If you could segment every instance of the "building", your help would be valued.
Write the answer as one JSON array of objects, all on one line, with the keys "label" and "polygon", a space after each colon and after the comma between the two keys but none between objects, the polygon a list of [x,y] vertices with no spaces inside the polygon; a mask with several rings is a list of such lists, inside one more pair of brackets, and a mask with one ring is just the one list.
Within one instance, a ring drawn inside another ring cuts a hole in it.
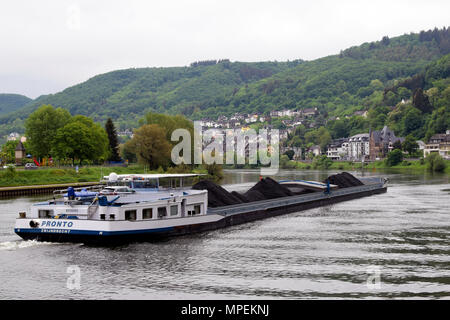
[{"label": "building", "polygon": [[394,143],[398,142],[402,143],[404,140],[404,138],[396,137],[393,131],[386,126],[380,131],[369,131],[369,148],[370,160],[373,161],[378,159],[385,158],[389,152],[393,150]]},{"label": "building", "polygon": [[16,165],[22,165],[23,160],[26,156],[26,151],[24,147],[22,142],[20,140],[15,149],[15,157]]},{"label": "building", "polygon": [[362,134],[358,134],[353,136],[349,138],[347,152],[347,159],[352,160],[360,161],[368,159],[370,154],[369,141],[369,135],[368,133],[364,133]]},{"label": "building", "polygon": [[433,135],[425,146],[424,153],[424,157],[426,157],[430,154],[433,153],[437,153],[445,159],[450,159],[450,130],[447,130],[445,134],[437,134]]},{"label": "building", "polygon": [[367,110],[363,110],[361,111],[356,111],[352,114],[355,116],[361,116],[365,118],[367,118],[368,112]]},{"label": "building", "polygon": [[348,139],[346,138],[342,138],[340,139],[334,140],[327,148],[327,157],[331,159],[332,160],[344,160],[347,158],[348,154]]},{"label": "building", "polygon": [[317,107],[315,108],[307,108],[302,110],[302,115],[305,117],[315,117],[313,116],[317,115],[318,111]]},{"label": "building", "polygon": [[319,145],[314,145],[312,146],[306,150],[306,153],[311,153],[314,155],[312,156],[317,156],[321,155],[321,149]]},{"label": "building", "polygon": [[7,138],[7,141],[15,141],[19,139],[20,138],[20,134],[16,132],[13,132],[9,134]]}]

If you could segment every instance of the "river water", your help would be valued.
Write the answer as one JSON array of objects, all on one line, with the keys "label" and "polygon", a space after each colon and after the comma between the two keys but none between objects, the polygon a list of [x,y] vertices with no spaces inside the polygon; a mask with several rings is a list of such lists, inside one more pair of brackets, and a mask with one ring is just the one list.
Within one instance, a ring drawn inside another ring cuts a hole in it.
[{"label": "river water", "polygon": [[[267,219],[215,231],[171,239],[155,243],[136,243],[113,248],[93,247],[80,244],[53,244],[22,240],[13,233],[14,221],[19,211],[25,211],[29,205],[47,197],[24,197],[0,201],[0,299],[319,299],[450,298],[450,188],[448,175],[367,172],[363,175],[381,175],[391,179],[387,193]],[[227,188],[245,189],[258,180],[258,170],[237,170],[226,172],[224,183]],[[320,180],[335,172],[307,171],[281,171],[276,179],[290,178]]]}]

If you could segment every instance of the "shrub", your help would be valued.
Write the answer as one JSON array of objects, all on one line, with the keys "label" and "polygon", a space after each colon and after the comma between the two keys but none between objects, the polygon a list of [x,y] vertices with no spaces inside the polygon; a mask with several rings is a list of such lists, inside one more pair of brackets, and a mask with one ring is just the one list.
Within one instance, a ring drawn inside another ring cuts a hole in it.
[{"label": "shrub", "polygon": [[396,149],[388,153],[388,155],[386,161],[387,166],[393,166],[397,165],[403,161],[403,154],[401,150],[400,149]]},{"label": "shrub", "polygon": [[446,167],[446,163],[444,159],[437,153],[431,153],[426,159],[427,165],[427,169],[432,172],[442,172],[444,171]]},{"label": "shrub", "polygon": [[314,169],[320,168],[321,169],[326,169],[330,168],[333,163],[334,162],[325,155],[323,155],[315,158],[314,159],[312,165]]}]

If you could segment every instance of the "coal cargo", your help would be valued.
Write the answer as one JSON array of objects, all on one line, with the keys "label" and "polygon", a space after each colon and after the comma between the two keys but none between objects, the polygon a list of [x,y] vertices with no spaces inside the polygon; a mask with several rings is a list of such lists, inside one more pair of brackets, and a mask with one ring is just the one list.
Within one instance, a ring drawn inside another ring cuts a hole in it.
[{"label": "coal cargo", "polygon": [[247,193],[251,191],[257,191],[262,194],[265,198],[266,199],[271,199],[283,197],[292,196],[293,194],[289,189],[281,185],[276,181],[269,177],[262,179],[256,184],[248,191],[247,192]]},{"label": "coal cargo", "polygon": [[207,180],[203,180],[194,185],[192,188],[196,190],[208,190],[208,207],[218,207],[243,203],[243,201],[220,186],[212,182]]},{"label": "coal cargo", "polygon": [[349,173],[345,172],[342,172],[342,173],[329,176],[329,177],[322,182],[326,183],[328,182],[331,184],[337,185],[340,188],[345,188],[363,185],[363,183],[358,179]]}]

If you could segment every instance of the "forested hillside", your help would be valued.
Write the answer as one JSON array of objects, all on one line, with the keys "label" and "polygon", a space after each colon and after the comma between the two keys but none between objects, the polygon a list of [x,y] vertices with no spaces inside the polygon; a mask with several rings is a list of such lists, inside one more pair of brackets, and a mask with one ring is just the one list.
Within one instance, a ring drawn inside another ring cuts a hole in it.
[{"label": "forested hillside", "polygon": [[17,94],[0,94],[0,115],[6,114],[17,110],[21,108],[28,103],[32,101],[33,100],[25,96]]},{"label": "forested hillside", "polygon": [[6,134],[12,130],[23,131],[23,122],[26,117],[40,106],[49,104],[69,110],[73,114],[80,114],[90,116],[96,121],[104,121],[109,117],[115,120],[121,128],[135,127],[138,120],[148,111],[176,114],[181,113],[189,116],[202,109],[209,108],[221,103],[239,87],[251,82],[256,81],[300,64],[301,60],[290,62],[263,62],[253,63],[231,62],[227,60],[194,62],[188,67],[127,69],[111,72],[96,76],[81,84],[68,88],[58,94],[42,96],[27,105],[19,111],[0,117],[0,135]]},{"label": "forested hillside", "polygon": [[[416,88],[427,90],[431,88],[438,90],[436,97],[443,95],[447,85],[445,74],[436,74],[446,62],[438,59],[450,53],[450,33],[448,28],[408,34],[390,39],[386,36],[377,41],[346,49],[334,55],[311,61],[242,63],[226,60],[196,62],[187,67],[130,69],[116,71],[96,76],[85,82],[53,95],[41,96],[18,111],[0,116],[0,136],[13,131],[23,132],[23,122],[29,114],[41,105],[46,104],[65,108],[73,114],[83,114],[103,123],[110,116],[121,129],[136,127],[137,121],[148,111],[173,114],[183,114],[192,119],[207,117],[215,119],[222,114],[228,115],[238,112],[257,112],[267,113],[272,110],[317,107],[323,118],[351,115],[356,110],[369,110],[371,125],[378,126],[397,121],[389,114],[402,99],[412,99]],[[356,126],[351,130],[362,130]]]}]

